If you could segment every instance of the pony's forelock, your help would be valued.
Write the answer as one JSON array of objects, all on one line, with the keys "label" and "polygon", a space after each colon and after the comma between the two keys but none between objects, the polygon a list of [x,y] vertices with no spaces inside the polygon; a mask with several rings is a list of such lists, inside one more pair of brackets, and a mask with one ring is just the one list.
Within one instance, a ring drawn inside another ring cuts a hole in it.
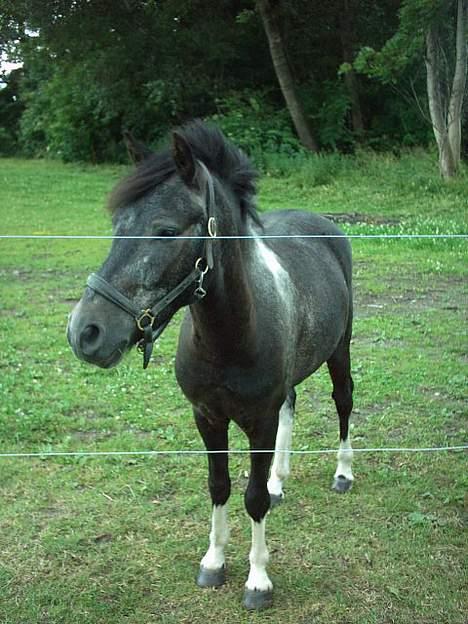
[{"label": "pony's forelock", "polygon": [[[203,162],[210,172],[218,177],[220,181],[228,185],[238,200],[243,218],[249,217],[259,224],[259,218],[255,207],[256,181],[258,174],[245,153],[230,142],[218,128],[201,121],[197,120],[180,127],[176,130],[183,137],[190,147],[195,158]],[[141,162],[130,175],[117,184],[110,196],[108,204],[109,212],[114,213],[119,209],[134,202],[153,190],[177,171],[175,162],[170,149],[167,148],[153,154]]]}]

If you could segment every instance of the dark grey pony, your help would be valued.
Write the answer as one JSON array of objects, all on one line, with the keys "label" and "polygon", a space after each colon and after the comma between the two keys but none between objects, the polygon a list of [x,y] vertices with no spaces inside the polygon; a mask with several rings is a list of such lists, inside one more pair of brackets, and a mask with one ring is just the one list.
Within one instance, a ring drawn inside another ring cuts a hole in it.
[{"label": "dark grey pony", "polygon": [[[340,446],[333,488],[340,493],[352,487],[352,452],[348,432],[353,390],[349,349],[352,323],[351,256],[349,244],[334,224],[317,215],[298,211],[279,211],[260,217],[255,210],[255,172],[245,155],[227,141],[219,130],[196,121],[173,133],[173,148],[155,154],[129,137],[128,146],[137,164],[136,170],[116,187],[110,201],[115,236],[158,237],[138,239],[114,238],[109,255],[97,274],[90,275],[86,289],[69,320],[68,339],[78,358],[105,368],[116,365],[126,351],[139,342],[148,362],[153,342],[179,308],[187,307],[180,332],[176,363],[177,380],[193,408],[196,424],[208,451],[227,451],[229,421],[234,421],[247,435],[251,449],[268,452],[251,453],[251,469],[244,502],[252,524],[250,567],[243,603],[254,610],[272,604],[272,585],[266,570],[268,554],[265,538],[265,516],[272,505],[283,498],[283,484],[289,472],[289,452],[296,393],[294,387],[326,362],[331,376],[340,429]],[[227,453],[209,453],[209,486],[213,507],[209,547],[201,562],[198,584],[206,588],[221,585],[225,580],[224,549],[228,540],[227,502],[231,491]],[[322,238],[303,238],[299,235],[326,235]]]}]

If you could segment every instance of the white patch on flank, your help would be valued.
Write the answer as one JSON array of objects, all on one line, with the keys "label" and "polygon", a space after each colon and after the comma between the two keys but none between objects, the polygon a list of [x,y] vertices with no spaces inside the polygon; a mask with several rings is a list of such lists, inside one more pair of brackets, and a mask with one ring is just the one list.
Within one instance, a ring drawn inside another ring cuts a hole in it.
[{"label": "white patch on flank", "polygon": [[256,239],[257,247],[265,263],[269,269],[275,276],[275,277],[279,276],[281,272],[285,272],[278,259],[275,253],[260,239]]},{"label": "white patch on flank", "polygon": [[264,266],[274,279],[276,289],[284,303],[288,306],[289,311],[292,307],[292,303],[293,291],[291,285],[291,280],[287,271],[282,265],[278,257],[273,250],[268,247],[261,239],[255,238],[257,254],[260,262],[257,268],[260,272],[260,277],[265,278],[265,271],[262,270]]},{"label": "white patch on flank", "polygon": [[207,552],[200,562],[205,569],[218,570],[225,564],[224,549],[229,539],[229,531],[227,513],[227,505],[213,506],[212,517],[212,528],[210,534],[210,544]]},{"label": "white patch on flank", "polygon": [[340,442],[339,449],[337,455],[338,462],[337,467],[335,474],[335,478],[341,475],[350,480],[354,479],[351,468],[353,453],[349,437],[345,440]]},{"label": "white patch on flank", "polygon": [[250,564],[250,572],[246,584],[246,588],[250,590],[265,591],[271,590],[273,586],[266,571],[266,566],[268,562],[269,556],[265,540],[265,518],[260,522],[251,521],[252,527],[252,543],[249,556]]},{"label": "white patch on flank", "polygon": [[280,409],[278,428],[276,439],[274,459],[268,483],[268,490],[270,494],[283,497],[283,484],[289,475],[290,471],[290,452],[292,438],[293,416],[293,411],[287,399]]},{"label": "white patch on flank", "polygon": [[273,276],[278,287],[284,295],[289,281],[289,276],[287,272],[281,264],[276,254],[260,239],[256,238],[255,241],[257,246],[258,254],[262,262],[267,268]]}]

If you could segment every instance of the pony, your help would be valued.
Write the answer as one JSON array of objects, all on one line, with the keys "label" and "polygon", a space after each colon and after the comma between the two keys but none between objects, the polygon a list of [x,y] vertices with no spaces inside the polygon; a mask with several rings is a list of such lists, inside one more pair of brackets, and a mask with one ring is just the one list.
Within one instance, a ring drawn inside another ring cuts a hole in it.
[{"label": "pony", "polygon": [[289,474],[289,455],[296,398],[295,387],[326,362],[330,373],[339,424],[338,460],[332,488],[342,494],[353,486],[352,455],[348,424],[353,404],[353,382],[350,370],[350,344],[352,328],[352,265],[350,243],[336,225],[320,215],[295,210],[280,210],[261,215],[256,211],[256,173],[247,156],[214,127],[197,120],[172,131],[172,146],[155,153],[126,133],[126,143],[136,167],[128,177],[118,183],[109,200],[114,236],[109,254],[97,273],[91,274],[82,297],[70,315],[67,330],[68,340],[77,358],[106,369],[116,365],[136,343],[143,350],[145,367],[150,359],[153,343],[179,309],[186,308],[179,335],[175,367],[177,382],[192,406],[195,422],[207,450],[212,514],[208,548],[201,561],[197,581],[201,587],[218,587],[226,581],[225,549],[229,536],[227,505],[231,488],[228,463],[228,427],[232,420],[249,438],[250,470],[244,501],[251,522],[252,540],[249,556],[250,568],[242,600],[247,609],[261,609],[272,605],[273,586],[266,569],[269,557],[265,534],[266,513],[283,499],[283,485]]}]

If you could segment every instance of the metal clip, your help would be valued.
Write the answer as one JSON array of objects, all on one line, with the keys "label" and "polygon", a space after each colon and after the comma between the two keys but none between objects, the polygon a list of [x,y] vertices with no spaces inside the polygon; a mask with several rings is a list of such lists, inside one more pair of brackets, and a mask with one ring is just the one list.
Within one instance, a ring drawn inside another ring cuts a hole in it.
[{"label": "metal clip", "polygon": [[199,285],[194,292],[194,296],[198,299],[201,300],[205,297],[207,293],[205,289],[201,286],[201,281],[202,281],[201,279]]},{"label": "metal clip", "polygon": [[194,292],[194,295],[200,300],[204,298],[207,293],[203,286],[204,278],[209,270],[208,264],[202,269],[202,263],[207,261],[203,258],[198,258],[195,264],[195,268],[199,271],[199,277],[197,281],[198,286]]},{"label": "metal clip", "polygon": [[204,275],[205,277],[206,271],[200,271],[200,273],[198,281],[198,285],[195,291],[194,290],[194,295],[200,300],[204,298],[206,295],[206,291],[203,287]]}]

